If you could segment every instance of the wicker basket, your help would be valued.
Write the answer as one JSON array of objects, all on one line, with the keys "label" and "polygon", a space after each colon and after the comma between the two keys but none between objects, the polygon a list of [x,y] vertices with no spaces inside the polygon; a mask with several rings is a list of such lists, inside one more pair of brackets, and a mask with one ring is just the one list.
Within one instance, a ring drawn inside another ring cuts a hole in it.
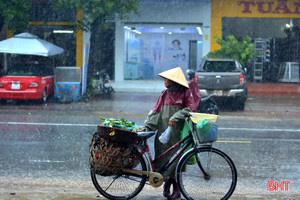
[{"label": "wicker basket", "polygon": [[133,144],[134,142],[137,138],[137,133],[121,129],[113,127],[104,126],[98,125],[98,132],[102,138],[109,140],[109,141],[117,143],[123,146],[126,145]]},{"label": "wicker basket", "polygon": [[89,160],[91,169],[97,174],[104,176],[108,176],[115,175],[119,174],[125,163],[128,163],[128,158],[129,160],[133,147],[133,145],[129,145],[123,146],[118,143],[110,141],[106,139],[102,138],[102,137],[97,131],[93,136],[89,149]]}]

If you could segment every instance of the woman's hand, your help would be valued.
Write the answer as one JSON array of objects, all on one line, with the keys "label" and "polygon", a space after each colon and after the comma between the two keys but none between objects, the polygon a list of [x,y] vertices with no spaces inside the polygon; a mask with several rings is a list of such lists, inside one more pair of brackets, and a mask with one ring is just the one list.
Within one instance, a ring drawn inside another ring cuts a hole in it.
[{"label": "woman's hand", "polygon": [[170,127],[174,127],[176,124],[177,123],[173,121],[169,121],[169,125]]}]

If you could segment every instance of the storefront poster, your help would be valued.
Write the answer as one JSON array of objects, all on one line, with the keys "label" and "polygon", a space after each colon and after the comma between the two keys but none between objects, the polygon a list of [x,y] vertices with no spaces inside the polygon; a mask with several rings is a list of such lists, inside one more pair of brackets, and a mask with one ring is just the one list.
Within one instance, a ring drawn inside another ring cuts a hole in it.
[{"label": "storefront poster", "polygon": [[82,94],[85,94],[86,93],[87,83],[87,79],[88,67],[89,51],[89,44],[87,44],[85,45],[84,58],[83,74],[82,79]]},{"label": "storefront poster", "polygon": [[188,67],[188,42],[190,38],[188,36],[181,34],[183,35],[172,35],[166,39],[165,47],[165,66],[169,66],[167,68],[162,70],[167,70],[167,69],[176,67],[181,67],[184,72]]},{"label": "storefront poster", "polygon": [[128,44],[127,46],[128,48],[128,59],[127,61],[131,63],[140,63],[141,61],[141,48],[142,42],[140,38],[131,38],[127,40]]}]

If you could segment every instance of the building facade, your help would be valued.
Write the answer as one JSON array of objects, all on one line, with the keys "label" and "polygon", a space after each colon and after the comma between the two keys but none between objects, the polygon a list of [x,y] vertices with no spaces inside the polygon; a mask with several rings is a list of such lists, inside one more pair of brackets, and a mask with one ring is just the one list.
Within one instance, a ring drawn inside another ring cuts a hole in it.
[{"label": "building facade", "polygon": [[[115,27],[114,55],[113,78],[118,82],[128,80],[149,80],[158,79],[158,73],[167,69],[180,66],[184,70],[189,68],[196,69],[204,55],[221,47],[216,42],[215,36],[224,38],[228,35],[233,35],[239,39],[245,35],[251,36],[256,49],[262,56],[252,63],[252,74],[257,80],[261,80],[274,69],[278,69],[277,63],[284,62],[290,62],[299,60],[300,0],[294,0],[165,0],[141,0],[139,7],[139,15],[131,14],[128,19],[120,20],[116,15],[114,19]],[[90,37],[89,32],[79,31],[75,34],[69,30],[73,28],[71,23],[75,18],[79,19],[83,16],[83,11],[58,13],[52,10],[48,0],[32,0],[33,4],[28,32],[36,35],[65,49],[64,54],[58,56],[58,64],[66,66],[87,66]],[[7,37],[11,37],[8,30]]]},{"label": "building facade", "polygon": [[190,68],[196,68],[200,63],[202,56],[206,55],[210,50],[210,27],[211,5],[210,1],[197,0],[177,1],[168,1],[142,0],[139,7],[139,11],[140,15],[131,15],[128,19],[123,21],[119,20],[116,21],[115,49],[115,81],[134,80],[157,79],[157,74],[162,71],[179,66],[184,70]]}]

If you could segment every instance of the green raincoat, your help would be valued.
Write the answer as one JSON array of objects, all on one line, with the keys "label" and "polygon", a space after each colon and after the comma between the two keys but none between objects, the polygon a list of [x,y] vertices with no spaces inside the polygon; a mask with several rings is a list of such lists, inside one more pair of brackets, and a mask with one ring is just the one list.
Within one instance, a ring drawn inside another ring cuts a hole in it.
[{"label": "green raincoat", "polygon": [[[158,131],[155,138],[155,159],[174,144],[180,140],[181,132],[183,128],[185,116],[188,113],[195,110],[197,106],[195,104],[190,90],[176,83],[172,83],[171,87],[163,91],[158,99],[156,103],[149,113],[144,123],[144,127],[148,130]],[[161,143],[158,138],[168,127],[169,121],[173,121],[177,123],[172,129],[171,135],[169,141],[165,144]],[[174,150],[168,155],[158,161],[154,161],[155,171],[159,171],[163,165],[167,162],[178,149],[179,147]],[[166,173],[163,174],[164,178],[170,177],[175,179],[175,170],[177,163],[176,161],[169,169]]]}]

